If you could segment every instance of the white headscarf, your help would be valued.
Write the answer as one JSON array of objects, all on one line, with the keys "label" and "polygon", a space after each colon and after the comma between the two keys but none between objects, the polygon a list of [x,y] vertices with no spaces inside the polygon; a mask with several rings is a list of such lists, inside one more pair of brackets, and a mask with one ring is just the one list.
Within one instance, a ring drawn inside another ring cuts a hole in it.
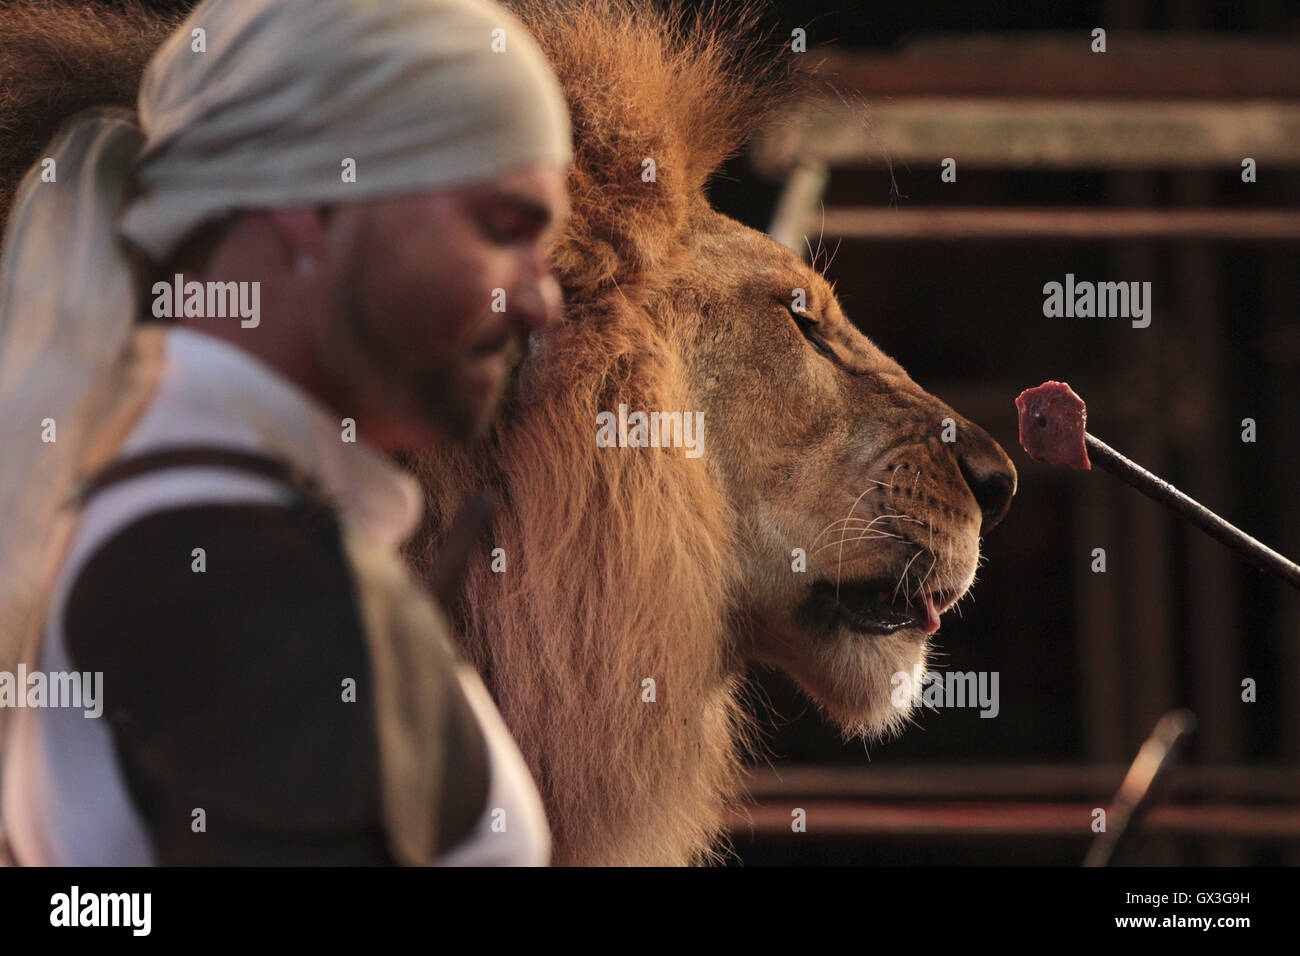
[{"label": "white headscarf", "polygon": [[[13,670],[46,613],[44,588],[57,554],[57,536],[89,437],[99,429],[109,399],[126,379],[133,327],[141,306],[124,240],[162,263],[200,223],[232,210],[290,204],[343,202],[473,182],[540,159],[564,166],[571,160],[569,120],[562,92],[543,54],[518,20],[490,0],[208,0],[197,7],[150,61],[139,93],[138,123],[123,109],[81,113],[48,147],[55,181],[43,181],[44,162],[27,172],[15,199],[0,261],[0,670]],[[355,182],[344,176],[347,160],[355,164]]]}]

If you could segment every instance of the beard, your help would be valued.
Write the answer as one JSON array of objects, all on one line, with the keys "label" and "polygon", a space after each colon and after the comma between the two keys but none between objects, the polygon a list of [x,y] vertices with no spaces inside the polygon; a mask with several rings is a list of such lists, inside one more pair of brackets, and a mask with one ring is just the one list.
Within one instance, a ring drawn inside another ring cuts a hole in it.
[{"label": "beard", "polygon": [[[342,331],[351,344],[361,352],[363,371],[347,376],[375,396],[376,413],[421,426],[420,430],[463,442],[482,437],[488,430],[525,351],[525,332],[513,324],[485,334],[495,323],[490,313],[462,322],[436,350],[422,349],[416,358],[437,363],[431,366],[412,362],[412,352],[388,341],[370,321],[365,306],[367,256],[361,253],[370,241],[369,219],[351,255],[341,310]],[[504,366],[502,374],[486,374],[485,363],[500,362]]]},{"label": "beard", "polygon": [[517,337],[512,337],[501,348],[506,374],[501,380],[488,384],[477,381],[465,371],[476,361],[473,355],[458,354],[458,361],[434,371],[408,374],[403,382],[393,382],[401,390],[411,414],[423,422],[440,429],[457,441],[470,441],[482,437],[490,428],[523,354],[523,346]]},{"label": "beard", "polygon": [[[458,442],[470,441],[483,436],[494,419],[502,398],[524,354],[524,343],[519,333],[511,333],[498,348],[479,353],[465,346],[467,335],[447,344],[443,361],[431,368],[412,364],[406,353],[384,341],[367,322],[360,295],[359,275],[354,273],[342,310],[342,321],[349,338],[364,354],[371,381],[379,383],[383,398],[381,408],[387,413],[419,424],[428,430],[439,432]],[[473,374],[478,365],[493,358],[498,350],[506,368],[501,380],[486,382]]]}]

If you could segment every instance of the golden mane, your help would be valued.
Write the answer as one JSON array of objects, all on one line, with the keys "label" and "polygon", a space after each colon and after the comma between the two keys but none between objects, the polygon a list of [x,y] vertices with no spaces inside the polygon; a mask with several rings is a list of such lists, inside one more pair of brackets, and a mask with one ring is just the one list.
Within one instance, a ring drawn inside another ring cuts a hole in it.
[{"label": "golden mane", "polygon": [[[766,113],[799,92],[801,80],[789,67],[790,61],[755,36],[758,18],[753,6],[711,3],[690,12],[679,2],[662,5],[631,0],[506,0],[505,4],[523,20],[549,57],[565,90],[573,121],[576,158],[568,184],[575,215],[551,258],[571,303],[612,294],[615,283],[627,294],[660,285],[674,258],[682,253],[690,232],[690,215],[705,203],[704,187],[711,174],[749,138]],[[656,183],[642,182],[643,161],[650,157],[658,167]]]},{"label": "golden mane", "polygon": [[[749,13],[724,23],[715,8],[691,16],[609,0],[514,5],[551,57],[567,93],[574,122],[576,162],[569,181],[574,215],[552,256],[568,302],[565,324],[529,359],[491,437],[475,449],[431,452],[412,463],[427,488],[434,527],[444,529],[456,507],[477,487],[491,488],[503,503],[490,546],[505,549],[506,573],[493,573],[486,559],[471,567],[462,599],[450,608],[465,652],[485,677],[540,784],[555,837],[557,863],[687,864],[717,859],[723,816],[739,791],[740,751],[754,736],[737,696],[743,666],[726,658],[734,574],[727,503],[701,463],[667,448],[636,454],[596,448],[596,414],[618,408],[691,409],[684,380],[678,332],[655,302],[687,277],[690,233],[708,215],[705,181],[771,109],[799,91],[799,82],[782,60],[753,41]],[[418,541],[411,554],[425,568],[436,553],[436,534]],[[656,161],[656,182],[642,181],[643,159]],[[646,679],[654,680],[655,703],[642,701]]]}]

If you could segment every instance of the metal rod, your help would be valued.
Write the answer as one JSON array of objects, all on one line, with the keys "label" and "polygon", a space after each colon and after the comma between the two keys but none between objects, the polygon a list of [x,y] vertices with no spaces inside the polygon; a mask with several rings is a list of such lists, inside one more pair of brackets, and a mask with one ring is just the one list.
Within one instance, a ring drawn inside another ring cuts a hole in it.
[{"label": "metal rod", "polygon": [[1149,497],[1166,506],[1255,565],[1300,590],[1300,566],[1235,527],[1167,482],[1133,462],[1090,434],[1084,433],[1090,460]]},{"label": "metal rod", "polygon": [[1117,792],[1107,815],[1106,827],[1094,841],[1083,863],[1085,867],[1105,866],[1118,860],[1123,849],[1133,844],[1143,816],[1151,801],[1157,783],[1163,772],[1173,761],[1181,743],[1194,729],[1197,722],[1193,713],[1185,708],[1166,713],[1158,722],[1151,736],[1144,742]]},{"label": "metal rod", "polygon": [[1293,241],[1300,238],[1300,209],[1266,210],[1219,209],[1092,209],[1072,207],[1054,208],[956,208],[898,209],[829,206],[825,209],[822,236],[884,240],[1021,240],[1035,238],[1086,241],[1109,239],[1210,240],[1228,241]]}]

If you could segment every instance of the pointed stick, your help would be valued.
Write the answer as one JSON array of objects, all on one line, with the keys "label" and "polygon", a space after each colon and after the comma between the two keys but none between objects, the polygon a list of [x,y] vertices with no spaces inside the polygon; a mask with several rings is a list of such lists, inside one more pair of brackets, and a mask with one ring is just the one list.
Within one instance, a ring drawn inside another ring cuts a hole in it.
[{"label": "pointed stick", "polygon": [[1024,392],[1017,399],[1021,445],[1034,460],[1056,464],[1066,464],[1082,470],[1090,469],[1093,460],[1102,468],[1149,497],[1167,507],[1259,568],[1300,590],[1300,566],[1239,529],[1162,479],[1138,465],[1086,431],[1086,405],[1065,383],[1049,382]]}]

